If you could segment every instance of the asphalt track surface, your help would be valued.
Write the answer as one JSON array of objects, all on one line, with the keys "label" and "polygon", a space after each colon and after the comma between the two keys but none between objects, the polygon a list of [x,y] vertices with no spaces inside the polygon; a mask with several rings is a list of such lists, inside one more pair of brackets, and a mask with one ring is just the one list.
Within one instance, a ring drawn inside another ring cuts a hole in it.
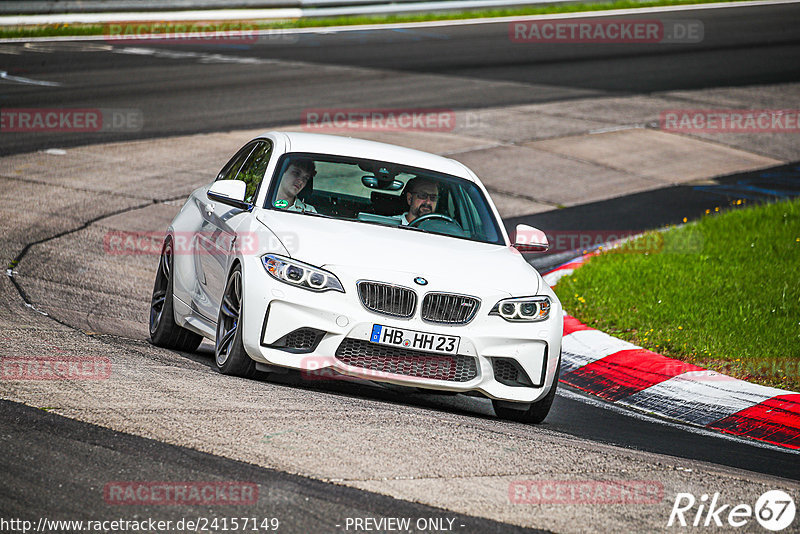
[{"label": "asphalt track surface", "polygon": [[[397,30],[305,35],[290,43],[271,42],[244,47],[147,44],[147,48],[201,54],[190,58],[88,50],[85,44],[36,48],[36,52],[3,55],[4,69],[16,76],[57,81],[61,88],[3,83],[0,107],[51,107],[135,108],[148,118],[142,131],[78,136],[62,134],[21,134],[4,140],[0,153],[11,154],[52,147],[202,132],[296,124],[305,108],[346,106],[383,107],[420,106],[458,109],[565,100],[589,95],[646,93],[660,90],[787,82],[800,80],[800,39],[795,21],[800,19],[798,4],[755,8],[682,12],[669,18],[702,20],[707,38],[699,45],[624,46],[594,45],[519,47],[509,43],[506,25],[464,26],[402,31]],[[1,490],[3,516],[24,512],[70,514],[80,508],[86,518],[103,518],[110,512],[104,504],[88,505],[98,489],[75,483],[74,472],[86,473],[85,480],[102,480],[111,468],[119,470],[127,480],[231,477],[232,472],[275,489],[274,510],[298,532],[329,527],[330,518],[357,514],[422,516],[445,515],[443,511],[358,490],[326,484],[81,423],[5,401],[0,410],[4,446],[3,471],[11,482]],[[577,400],[575,395],[559,396],[545,425],[551,430],[608,444],[733,467],[800,481],[798,455],[646,420]],[[608,228],[603,214],[623,212],[625,229],[656,227],[720,204],[726,193],[683,186],[510,220],[563,228],[570,222],[581,228]],[[377,387],[313,386],[324,391],[472,415],[454,400],[425,395],[410,397]],[[318,78],[303,69],[303,81],[271,68],[268,62],[254,67],[234,60],[202,61],[208,54],[319,64]],[[459,516],[472,532],[511,531],[512,526]],[[353,71],[353,79],[345,83],[326,74],[325,64],[370,69]],[[427,72],[452,76],[449,88],[420,83]],[[728,178],[731,184],[766,179],[753,174]],[[474,91],[469,78],[495,83]],[[196,358],[210,366],[208,352]],[[314,514],[309,506],[299,499],[314,499]]]},{"label": "asphalt track surface", "polygon": [[[1,82],[0,108],[23,108],[40,106],[141,110],[145,120],[141,132],[108,132],[77,136],[66,134],[20,133],[1,144],[0,155],[50,147],[182,134],[257,128],[300,123],[304,109],[353,107],[466,109],[559,101],[591,96],[633,95],[668,90],[790,82],[800,80],[800,33],[793,21],[800,19],[800,3],[757,7],[681,11],[637,17],[645,19],[701,21],[704,32],[703,42],[687,44],[549,44],[511,43],[507,23],[424,28],[273,35],[252,44],[186,44],[124,43],[103,40],[58,44],[32,43],[24,54],[3,53],[3,70],[14,76],[60,83],[60,88]],[[349,72],[325,67],[349,67]]]},{"label": "asphalt track surface", "polygon": [[[259,517],[259,525],[264,518],[278,518],[282,524],[278,532],[329,532],[340,530],[345,517],[379,517],[450,518],[460,532],[543,532],[464,515],[341,486],[334,486],[322,482],[122,433],[51,414],[45,411],[0,400],[0,424],[4,446],[9,452],[0,459],[5,481],[0,493],[2,517],[69,517],[76,520],[113,520],[127,515],[101,498],[102,492],[92,484],[113,472],[122,480],[152,480],[247,481],[258,486],[258,504],[232,507],[186,506],[136,506],[137,517],[176,522],[183,518]],[[41,491],[44,480],[53,490]]]}]

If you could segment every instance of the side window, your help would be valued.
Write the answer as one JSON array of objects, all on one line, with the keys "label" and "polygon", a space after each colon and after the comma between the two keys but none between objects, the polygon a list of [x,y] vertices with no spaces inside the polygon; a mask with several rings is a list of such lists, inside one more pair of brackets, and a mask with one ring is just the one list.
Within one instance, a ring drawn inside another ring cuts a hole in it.
[{"label": "side window", "polygon": [[269,142],[263,141],[258,143],[247,159],[241,167],[235,179],[243,181],[247,184],[245,198],[245,202],[253,202],[255,198],[259,186],[264,177],[266,169],[270,159],[272,146]]},{"label": "side window", "polygon": [[223,168],[217,176],[216,180],[227,180],[234,179],[239,171],[239,170],[247,157],[252,151],[255,145],[251,144],[241,149]]},{"label": "side window", "polygon": [[222,170],[216,180],[230,180],[234,179],[244,181],[246,185],[245,201],[250,202],[254,200],[260,184],[264,176],[271,154],[272,144],[266,141],[260,141],[256,143],[248,145],[237,153]]}]

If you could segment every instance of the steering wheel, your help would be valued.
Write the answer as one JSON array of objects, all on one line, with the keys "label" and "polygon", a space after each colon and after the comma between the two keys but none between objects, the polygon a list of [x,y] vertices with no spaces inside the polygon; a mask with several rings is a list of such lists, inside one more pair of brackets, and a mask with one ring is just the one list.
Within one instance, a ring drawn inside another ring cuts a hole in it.
[{"label": "steering wheel", "polygon": [[431,213],[416,218],[416,219],[407,225],[410,227],[417,227],[421,223],[427,220],[431,220],[440,219],[456,225],[461,228],[456,221],[452,218],[446,215],[435,213]]}]

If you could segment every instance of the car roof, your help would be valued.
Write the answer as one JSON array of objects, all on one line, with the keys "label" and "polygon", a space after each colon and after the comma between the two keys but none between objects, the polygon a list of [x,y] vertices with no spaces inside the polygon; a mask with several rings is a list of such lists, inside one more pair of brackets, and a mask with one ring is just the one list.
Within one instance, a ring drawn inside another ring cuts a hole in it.
[{"label": "car roof", "polygon": [[391,162],[412,166],[462,177],[474,182],[474,178],[464,165],[452,159],[417,150],[379,142],[341,136],[300,132],[267,132],[262,136],[282,136],[286,142],[286,152],[299,152],[329,154]]}]

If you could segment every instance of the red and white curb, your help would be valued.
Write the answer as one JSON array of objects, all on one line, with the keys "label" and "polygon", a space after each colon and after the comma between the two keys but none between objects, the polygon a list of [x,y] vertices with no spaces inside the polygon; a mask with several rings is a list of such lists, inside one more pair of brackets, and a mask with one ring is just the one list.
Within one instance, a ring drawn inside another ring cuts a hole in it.
[{"label": "red and white curb", "polygon": [[[754,384],[661,355],[616,338],[583,324],[573,317],[565,315],[560,381],[611,402],[662,417],[734,435],[758,440],[791,449],[800,449],[800,393]],[[592,252],[559,266],[543,275],[544,280],[552,286],[581,266],[596,252]]]}]

